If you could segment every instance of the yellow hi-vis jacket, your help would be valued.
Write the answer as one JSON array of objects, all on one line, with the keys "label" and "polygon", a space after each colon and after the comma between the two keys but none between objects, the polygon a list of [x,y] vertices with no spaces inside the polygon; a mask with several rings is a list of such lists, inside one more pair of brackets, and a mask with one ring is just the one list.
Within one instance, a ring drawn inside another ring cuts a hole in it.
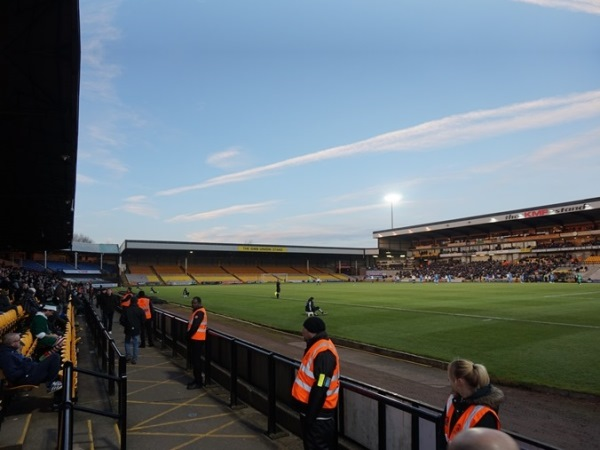
[{"label": "yellow hi-vis jacket", "polygon": [[189,331],[194,321],[195,315],[199,312],[203,312],[203,319],[195,333],[192,336],[191,340],[206,340],[207,322],[207,316],[206,311],[204,307],[201,307],[193,311],[188,322],[187,330]]},{"label": "yellow hi-vis jacket", "polygon": [[327,409],[333,409],[337,406],[339,393],[339,357],[336,349],[330,339],[321,339],[314,343],[304,355],[297,373],[292,389],[292,396],[301,403],[308,404],[310,392],[313,385],[322,381],[315,379],[314,370],[314,361],[318,354],[328,350],[332,352],[336,360],[336,366],[327,390],[326,398],[322,408]]},{"label": "yellow hi-vis jacket", "polygon": [[457,420],[452,429],[450,429],[450,425],[451,419],[454,413],[453,395],[450,395],[447,401],[446,408],[446,413],[444,423],[444,432],[447,442],[450,442],[460,431],[474,427],[482,418],[486,413],[491,412],[495,417],[498,425],[498,429],[500,429],[500,420],[495,410],[489,406],[483,405],[478,405],[474,404],[469,406]]}]

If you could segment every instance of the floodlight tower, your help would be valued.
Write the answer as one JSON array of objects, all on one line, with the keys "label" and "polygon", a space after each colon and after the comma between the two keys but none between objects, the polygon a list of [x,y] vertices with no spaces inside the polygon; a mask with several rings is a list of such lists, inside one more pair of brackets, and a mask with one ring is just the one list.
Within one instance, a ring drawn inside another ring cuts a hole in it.
[{"label": "floodlight tower", "polygon": [[391,209],[391,229],[395,228],[394,227],[394,218],[393,207],[394,203],[396,203],[402,199],[401,195],[393,193],[385,196],[385,201],[390,203]]}]

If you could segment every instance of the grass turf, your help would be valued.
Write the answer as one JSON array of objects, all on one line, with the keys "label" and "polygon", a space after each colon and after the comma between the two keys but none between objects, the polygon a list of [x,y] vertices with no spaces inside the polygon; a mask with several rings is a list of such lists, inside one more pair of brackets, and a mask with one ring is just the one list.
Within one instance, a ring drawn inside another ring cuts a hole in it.
[{"label": "grass turf", "polygon": [[306,298],[315,296],[315,303],[329,313],[325,318],[329,335],[446,361],[460,356],[485,365],[496,382],[527,386],[544,386],[600,396],[600,359],[596,356],[600,345],[600,284],[570,284],[442,283],[438,284],[380,283],[283,283],[281,300],[274,297],[274,284],[189,286],[190,298],[182,298],[183,287],[159,287],[157,296],[170,302],[189,305],[194,295],[200,295],[207,310],[288,331],[299,332],[305,317],[303,312]]}]

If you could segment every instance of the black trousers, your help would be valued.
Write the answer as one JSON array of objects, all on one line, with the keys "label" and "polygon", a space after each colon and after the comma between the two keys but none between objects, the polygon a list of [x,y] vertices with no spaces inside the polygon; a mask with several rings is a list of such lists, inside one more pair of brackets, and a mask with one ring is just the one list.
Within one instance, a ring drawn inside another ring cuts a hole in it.
[{"label": "black trousers", "polygon": [[337,449],[337,437],[336,422],[334,418],[332,417],[325,420],[315,420],[309,424],[306,421],[305,417],[302,413],[300,417],[303,441],[305,450],[333,450]]},{"label": "black trousers", "polygon": [[205,341],[203,340],[190,340],[189,342],[190,360],[193,372],[195,382],[199,385],[203,385],[202,370],[203,363],[202,359],[203,353],[204,355]]},{"label": "black trousers", "polygon": [[111,332],[112,330],[113,321],[114,315],[114,310],[103,310],[102,313],[102,321],[103,325],[107,331]]},{"label": "black trousers", "polygon": [[23,385],[27,384],[36,385],[44,382],[48,384],[56,380],[62,363],[60,355],[57,353],[53,353],[42,361],[36,364],[32,371],[27,376],[17,380],[15,384],[19,385]]},{"label": "black trousers", "polygon": [[151,347],[153,344],[153,331],[152,327],[153,319],[145,319],[143,323],[141,328],[140,339],[140,345],[146,346],[146,339]]}]

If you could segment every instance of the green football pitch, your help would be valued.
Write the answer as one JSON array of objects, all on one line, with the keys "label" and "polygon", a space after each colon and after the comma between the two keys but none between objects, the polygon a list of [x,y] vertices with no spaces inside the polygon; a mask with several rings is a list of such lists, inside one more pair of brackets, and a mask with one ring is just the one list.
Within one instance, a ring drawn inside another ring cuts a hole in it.
[{"label": "green football pitch", "polygon": [[299,333],[305,315],[302,310],[309,295],[328,314],[324,317],[329,335],[445,361],[458,357],[467,358],[485,365],[496,382],[522,386],[541,386],[600,395],[600,284],[533,283],[529,284],[483,283],[422,284],[366,282],[361,283],[283,283],[281,299],[277,300],[274,294],[274,284],[228,285],[202,285],[188,287],[190,298],[182,298],[183,287],[157,287],[158,294],[151,294],[168,301],[189,305],[193,295],[200,295],[208,311],[242,319],[282,330]]}]

